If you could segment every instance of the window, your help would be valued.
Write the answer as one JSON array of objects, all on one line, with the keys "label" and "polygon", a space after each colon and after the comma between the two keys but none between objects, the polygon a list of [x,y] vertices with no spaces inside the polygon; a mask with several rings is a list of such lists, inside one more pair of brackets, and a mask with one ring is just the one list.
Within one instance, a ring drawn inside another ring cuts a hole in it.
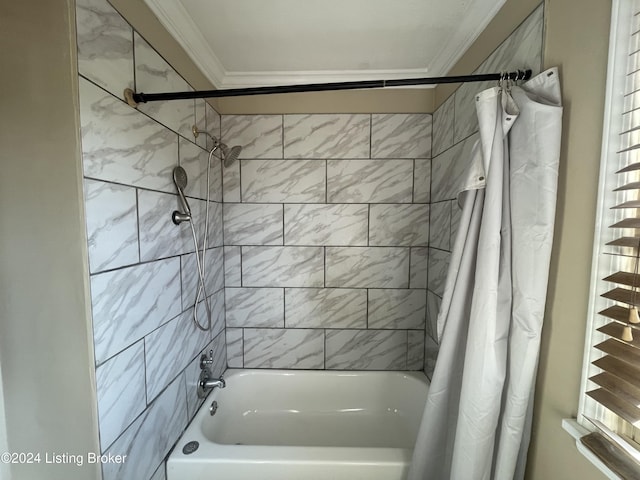
[{"label": "window", "polygon": [[[640,16],[640,0],[613,0],[602,156],[592,274],[589,319],[585,351],[585,362],[578,422],[593,431],[588,418],[594,419],[601,433],[610,430],[612,437],[620,436],[626,439],[632,450],[640,451],[640,349],[640,320],[633,320],[633,305],[640,306]],[[626,467],[623,453],[616,459],[616,450],[602,451],[615,440],[608,436],[596,434],[582,438],[582,444],[602,460],[609,469],[626,479],[630,468],[633,478],[637,478],[640,467],[630,463]]]}]

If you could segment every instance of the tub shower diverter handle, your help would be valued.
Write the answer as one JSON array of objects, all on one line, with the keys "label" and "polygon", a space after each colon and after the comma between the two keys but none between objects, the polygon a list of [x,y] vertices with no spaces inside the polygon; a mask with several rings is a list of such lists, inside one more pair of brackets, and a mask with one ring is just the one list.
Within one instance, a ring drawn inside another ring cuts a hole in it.
[{"label": "tub shower diverter handle", "polygon": [[208,357],[207,354],[203,353],[200,358],[200,368],[202,369],[209,368],[212,366],[213,362],[213,350],[211,350],[210,349]]}]

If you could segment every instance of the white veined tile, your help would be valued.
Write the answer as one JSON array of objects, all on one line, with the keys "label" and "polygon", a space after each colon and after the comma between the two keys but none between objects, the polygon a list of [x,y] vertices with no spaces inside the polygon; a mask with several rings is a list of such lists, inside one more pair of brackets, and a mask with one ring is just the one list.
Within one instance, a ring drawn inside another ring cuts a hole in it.
[{"label": "white veined tile", "polygon": [[133,88],[133,32],[131,27],[106,0],[77,0],[76,5],[76,17],[78,54],[78,69],[79,73],[107,90],[117,97],[121,97],[125,88]]},{"label": "white veined tile", "polygon": [[300,369],[324,369],[324,335],[323,330],[309,329],[249,329],[244,329],[244,368],[277,368]]},{"label": "white veined tile", "polygon": [[126,455],[128,459],[135,459],[135,461],[126,461],[121,463],[113,462],[103,464],[103,480],[139,479],[150,478],[180,436],[187,423],[187,411],[185,387],[183,377],[179,376],[132,424],[105,453],[114,455]]},{"label": "white veined tile", "polygon": [[139,261],[138,244],[138,225],[136,205],[136,192],[134,188],[103,182],[85,179],[84,184],[85,207],[90,267],[92,273],[136,263]]},{"label": "white veined tile", "polygon": [[435,248],[446,250],[450,250],[451,246],[450,242],[451,238],[451,201],[445,201],[431,204],[430,219],[429,245]]},{"label": "white veined tile", "polygon": [[173,132],[163,127],[135,109],[84,79],[80,77],[80,113],[82,128],[83,169],[85,177],[168,192],[176,191],[172,179],[172,170],[177,162],[178,148],[178,136]]},{"label": "white veined tile", "polygon": [[225,286],[241,286],[241,247],[237,246],[225,246],[224,251]]},{"label": "white veined tile", "polygon": [[284,158],[312,158],[316,159],[337,158],[368,158],[370,146],[370,115],[356,114],[313,114],[309,115],[284,115]]},{"label": "white veined tile", "polygon": [[467,181],[467,171],[469,167],[472,156],[473,147],[479,136],[475,134],[454,146],[432,160],[432,181],[433,189],[431,192],[431,202],[434,203],[446,200],[455,199],[463,186],[463,182]]},{"label": "white veined tile", "polygon": [[242,247],[242,280],[244,286],[265,287],[322,287],[324,282],[324,254],[322,247]]},{"label": "white veined tile", "polygon": [[145,384],[144,342],[140,341],[96,368],[96,381],[101,450],[104,451],[129,425],[146,407]]},{"label": "white veined tile", "polygon": [[336,204],[332,205],[320,204],[289,204],[284,206],[284,237],[286,245],[332,245],[336,246],[357,245],[367,245],[368,206],[359,204]]},{"label": "white veined tile", "polygon": [[425,334],[424,330],[408,330],[408,341],[407,364],[407,370],[423,370],[424,366],[425,342]]},{"label": "white veined tile", "polygon": [[414,178],[413,203],[429,203],[431,200],[431,160],[427,159],[415,159]]},{"label": "white veined tile", "polygon": [[[149,93],[162,92],[171,92],[192,91],[191,87],[143,38],[135,32],[134,37],[136,91]],[[163,102],[152,102],[139,104],[138,109],[174,131],[189,139],[193,139],[192,128],[196,121],[195,108],[195,102],[192,98],[188,100],[175,100]]]},{"label": "white veined tile", "polygon": [[433,143],[432,152],[433,156],[436,156],[453,146],[454,126],[454,102],[455,98],[452,94],[433,114]]},{"label": "white veined tile", "polygon": [[368,292],[368,327],[374,329],[420,329],[424,330],[425,326],[426,306],[426,292],[422,289],[416,290],[394,289],[370,289]]},{"label": "white veined tile", "polygon": [[412,247],[410,255],[410,273],[409,288],[420,288],[427,289],[428,260],[428,247]]},{"label": "white veined tile", "polygon": [[[210,340],[208,332],[198,329],[193,322],[193,308],[184,312],[178,317],[167,323],[145,337],[145,351],[147,398],[151,400],[160,393],[173,378],[178,375],[198,353],[203,350]],[[203,318],[200,323],[205,323]]]},{"label": "white veined tile", "polygon": [[428,288],[439,296],[442,297],[444,293],[445,284],[451,255],[451,252],[430,248],[429,249],[428,274]]},{"label": "white veined tile", "polygon": [[283,158],[282,135],[283,115],[221,115],[221,131],[222,141],[230,147],[237,145],[242,147],[240,158],[246,159],[265,158]]},{"label": "white veined tile", "polygon": [[407,332],[403,330],[327,330],[326,335],[326,369],[365,370],[405,370],[407,355]]},{"label": "white veined tile", "polygon": [[326,193],[326,167],[325,162],[310,160],[241,160],[242,202],[291,203],[317,203],[325,201]]},{"label": "white veined tile", "polygon": [[225,292],[226,316],[226,325],[229,327],[255,327],[260,328],[269,327],[280,328],[284,327],[284,292],[282,288],[226,288]]},{"label": "white veined tile", "polygon": [[285,316],[287,328],[367,328],[367,290],[361,289],[305,288],[286,288],[285,293]]},{"label": "white veined tile", "polygon": [[426,328],[427,334],[431,336],[434,340],[438,338],[437,325],[437,320],[442,302],[441,298],[431,291],[427,291],[427,323]]},{"label": "white veined tile", "polygon": [[373,114],[371,121],[371,158],[429,158],[431,154],[432,114]]},{"label": "white veined tile", "polygon": [[327,160],[327,202],[332,203],[411,203],[412,199],[413,177],[413,160]]},{"label": "white veined tile", "polygon": [[409,248],[397,247],[326,247],[326,287],[379,288],[407,288],[409,280]]},{"label": "white veined tile", "polygon": [[[181,256],[182,301],[182,310],[193,307],[200,284],[200,278],[198,270],[198,261],[195,252],[190,254]],[[223,247],[216,247],[211,249],[207,249],[204,259],[205,287],[207,296],[210,296],[224,287],[224,272]],[[201,301],[204,297],[204,293],[201,291],[199,297]],[[200,253],[200,264],[202,257],[202,253]]]},{"label": "white veined tile", "polygon": [[427,246],[429,242],[429,205],[421,204],[382,204],[380,205],[371,205],[369,225],[369,245],[374,246]]},{"label": "white veined tile", "polygon": [[283,205],[277,204],[225,203],[223,207],[224,243],[228,245],[283,245]]},{"label": "white veined tile", "polygon": [[178,257],[124,268],[91,276],[91,288],[95,352],[96,362],[100,364],[116,353],[137,341],[170,319],[180,313],[180,263]]},{"label": "white veined tile", "polygon": [[243,353],[244,346],[243,337],[243,328],[226,328],[227,354],[227,359],[229,368],[244,368]]}]

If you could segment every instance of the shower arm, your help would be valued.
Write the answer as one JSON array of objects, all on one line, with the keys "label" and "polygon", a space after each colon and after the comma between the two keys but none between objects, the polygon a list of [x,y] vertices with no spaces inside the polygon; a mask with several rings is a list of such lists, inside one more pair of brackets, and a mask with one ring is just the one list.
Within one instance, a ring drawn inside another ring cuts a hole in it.
[{"label": "shower arm", "polygon": [[138,93],[129,88],[124,90],[124,98],[130,106],[137,107],[139,103],[159,101],[187,99],[216,98],[238,96],[263,95],[306,92],[380,88],[404,86],[431,85],[453,83],[461,83],[510,80],[515,81],[525,81],[531,78],[532,69],[509,72],[442,77],[361,81],[310,84],[243,88],[233,89],[158,93]]}]

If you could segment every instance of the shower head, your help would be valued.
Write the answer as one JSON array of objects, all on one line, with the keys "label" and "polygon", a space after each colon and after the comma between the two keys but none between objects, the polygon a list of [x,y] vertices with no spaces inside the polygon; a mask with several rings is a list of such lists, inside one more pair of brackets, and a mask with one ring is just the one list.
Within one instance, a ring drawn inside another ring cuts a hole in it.
[{"label": "shower head", "polygon": [[173,170],[173,179],[177,189],[182,207],[183,211],[184,212],[174,211],[172,217],[174,223],[178,224],[184,221],[191,221],[191,210],[184,194],[184,190],[188,183],[186,171],[180,166],[176,166]]},{"label": "shower head", "polygon": [[237,145],[230,148],[225,144],[221,142],[220,147],[222,152],[222,156],[224,167],[227,168],[233,164],[237,159],[242,151],[242,147]]},{"label": "shower head", "polygon": [[213,143],[213,147],[210,153],[214,151],[219,148],[221,152],[221,157],[223,161],[224,167],[226,168],[233,164],[238,157],[241,152],[242,148],[241,146],[234,146],[230,148],[225,144],[221,142],[214,136],[207,132],[203,130],[199,130],[195,124],[192,128],[192,133],[196,139],[200,134],[204,134],[212,139]]}]

